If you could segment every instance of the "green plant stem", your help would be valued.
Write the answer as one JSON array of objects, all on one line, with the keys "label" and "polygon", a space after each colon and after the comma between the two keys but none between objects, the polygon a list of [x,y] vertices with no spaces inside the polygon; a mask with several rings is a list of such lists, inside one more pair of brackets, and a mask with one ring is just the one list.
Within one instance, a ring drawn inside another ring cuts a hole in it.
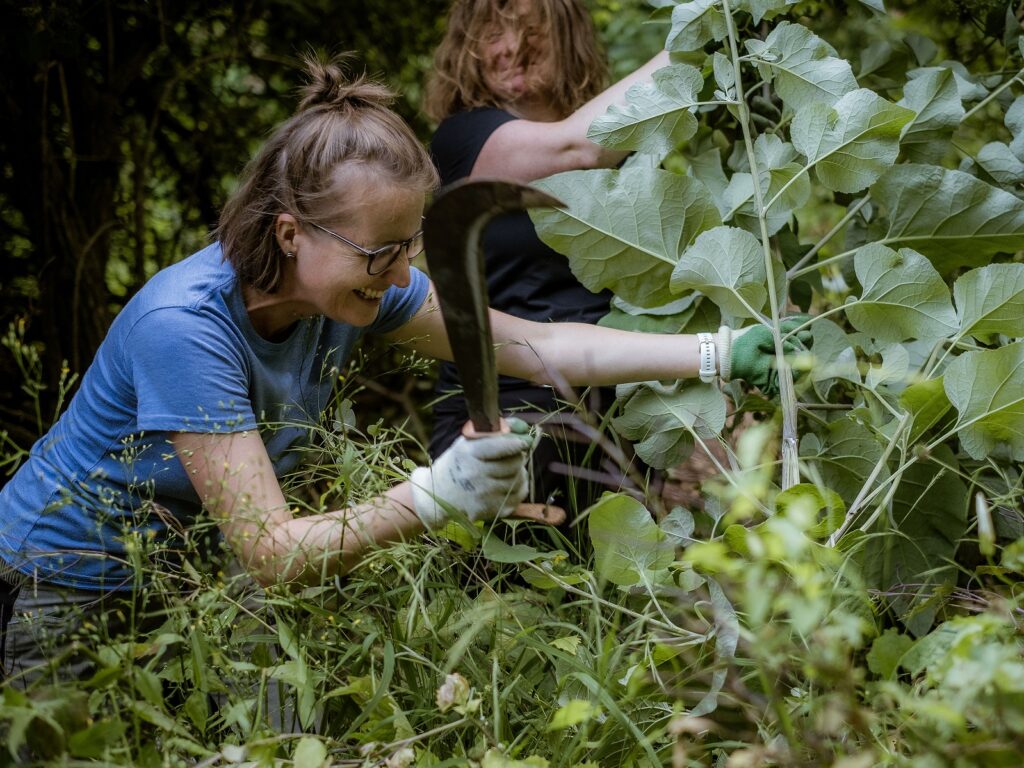
[{"label": "green plant stem", "polygon": [[828,543],[830,547],[834,547],[843,534],[848,530],[864,502],[870,497],[872,486],[885,465],[900,439],[903,433],[909,426],[911,422],[909,413],[905,413],[900,416],[900,422],[882,455],[875,465],[854,501],[848,510],[842,524],[830,537]]},{"label": "green plant stem", "polygon": [[492,672],[491,676],[492,696],[492,718],[494,735],[500,745],[502,738],[502,725],[499,689],[499,665],[497,653],[492,656]]},{"label": "green plant stem", "polygon": [[686,630],[672,623],[666,623],[601,598],[594,593],[581,590],[559,579],[557,575],[543,569],[531,562],[527,562],[526,565],[546,577],[557,583],[560,588],[567,592],[590,600],[610,610],[626,615],[644,622],[650,626],[670,633],[674,636],[682,637],[691,642],[698,643],[704,642],[705,637],[700,634]]},{"label": "green plant stem", "polygon": [[841,305],[821,313],[812,317],[807,321],[803,323],[784,335],[784,340],[792,337],[811,326],[820,319],[831,315],[840,313],[846,310],[849,305]]},{"label": "green plant stem", "polygon": [[[811,265],[805,266],[798,270],[791,270],[791,274],[786,275],[792,280],[804,274],[815,271],[839,262],[855,254],[858,249],[851,249]],[[879,241],[884,245],[886,241]]]},{"label": "green plant stem", "polygon": [[1015,83],[1024,84],[1024,79],[1021,77],[1024,76],[1024,69],[1021,69],[1011,78],[1004,82],[965,114],[961,121],[961,126],[972,117],[983,109],[996,98]]},{"label": "green plant stem", "polygon": [[[753,188],[759,224],[766,271],[772,329],[778,370],[781,407],[783,418],[781,447],[782,473],[780,484],[783,490],[790,488],[799,482],[797,411],[792,372],[785,358],[780,322],[780,304],[776,289],[770,239],[767,226],[767,211],[760,185],[760,174],[754,150],[754,142],[751,131],[749,110],[745,100],[741,100],[736,104],[739,114],[739,120],[753,180]],[[723,0],[723,11],[727,26],[729,45],[737,93],[744,93],[737,33],[729,0]]]},{"label": "green plant stem", "polygon": [[800,270],[808,264],[832,238],[845,228],[848,224],[871,199],[870,192],[852,206],[847,211],[840,221],[812,247],[812,249],[787,271],[787,279],[791,279],[798,274],[803,274]]}]

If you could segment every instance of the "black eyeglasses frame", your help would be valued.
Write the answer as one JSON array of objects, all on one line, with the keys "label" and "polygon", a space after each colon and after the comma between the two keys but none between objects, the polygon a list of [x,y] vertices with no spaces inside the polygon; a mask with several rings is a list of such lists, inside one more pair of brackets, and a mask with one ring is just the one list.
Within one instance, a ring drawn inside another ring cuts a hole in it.
[{"label": "black eyeglasses frame", "polygon": [[[423,232],[422,227],[409,238],[398,242],[388,244],[376,249],[370,250],[365,248],[334,231],[314,222],[309,222],[313,226],[354,249],[367,258],[367,275],[376,276],[384,273],[401,257],[404,252],[410,261],[422,252],[422,242]],[[384,266],[377,270],[373,269],[375,260],[382,257],[386,258]],[[409,253],[411,247],[417,239],[421,240],[419,249],[414,253]]]}]

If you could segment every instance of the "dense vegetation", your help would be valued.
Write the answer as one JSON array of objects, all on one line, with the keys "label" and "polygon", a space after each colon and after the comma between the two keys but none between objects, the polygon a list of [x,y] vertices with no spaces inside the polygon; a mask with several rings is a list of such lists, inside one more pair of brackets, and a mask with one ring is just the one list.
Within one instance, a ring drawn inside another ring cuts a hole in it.
[{"label": "dense vegetation", "polygon": [[[648,11],[607,1],[593,6],[615,60],[624,67],[663,42],[675,64],[592,125],[594,140],[637,151],[621,170],[565,173],[542,182],[569,206],[536,216],[543,237],[568,255],[581,281],[616,292],[615,326],[674,332],[762,322],[782,341],[779,319],[798,308],[812,313],[813,351],[781,363],[782,398],[772,402],[736,386],[654,383],[622,389],[623,412],[601,439],[612,453],[619,433],[653,466],[674,467],[696,451],[718,465],[698,507],[665,509],[661,498],[610,493],[566,532],[506,523],[487,530],[451,527],[438,537],[375,553],[352,579],[296,594],[257,592],[244,580],[196,566],[165,574],[146,540],[135,549],[168,618],[127,645],[85,634],[102,670],[79,685],[2,691],[0,763],[99,759],[115,765],[200,764],[575,766],[808,765],[1017,766],[1024,751],[1024,682],[1019,585],[1024,574],[1024,404],[1024,49],[1020,3],[742,0],[654,0],[654,25],[640,25]],[[26,386],[3,402],[9,466],[47,420],[105,326],[104,318],[152,272],[198,243],[244,154],[289,107],[291,74],[280,60],[311,40],[355,48],[406,92],[409,119],[444,4],[299,3],[8,5],[6,95],[26,123],[4,133],[5,264],[0,287],[14,321],[4,343]],[[416,430],[366,406],[358,366],[401,366],[396,382],[421,364],[385,354],[357,361],[295,487],[315,478],[323,494],[295,502],[313,507],[371,497],[402,471]]]}]

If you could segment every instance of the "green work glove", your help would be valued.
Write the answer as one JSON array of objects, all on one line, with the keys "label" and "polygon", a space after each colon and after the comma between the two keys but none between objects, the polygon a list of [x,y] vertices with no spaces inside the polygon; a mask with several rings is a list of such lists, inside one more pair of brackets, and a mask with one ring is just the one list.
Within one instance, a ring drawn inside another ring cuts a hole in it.
[{"label": "green work glove", "polygon": [[[775,350],[771,329],[759,324],[735,330],[723,325],[718,331],[716,342],[720,376],[723,381],[742,379],[769,396],[778,394],[778,374],[775,364]],[[787,355],[796,354],[811,347],[812,335],[809,328],[805,328],[783,340],[783,346]],[[795,315],[782,319],[780,326],[784,336],[806,323],[811,318],[806,315]]]}]

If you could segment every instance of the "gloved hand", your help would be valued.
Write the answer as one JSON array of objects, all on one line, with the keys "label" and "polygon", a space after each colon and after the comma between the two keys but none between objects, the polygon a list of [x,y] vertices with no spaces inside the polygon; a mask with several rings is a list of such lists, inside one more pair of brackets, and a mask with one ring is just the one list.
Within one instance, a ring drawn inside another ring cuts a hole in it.
[{"label": "gloved hand", "polygon": [[[735,330],[723,325],[719,330],[716,341],[721,380],[742,379],[769,396],[778,394],[778,373],[775,366],[775,348],[770,328],[759,324]],[[809,348],[812,343],[812,333],[808,327],[783,340],[783,347],[786,354],[794,354]],[[790,333],[811,319],[808,315],[794,315],[782,319],[780,325],[783,335]]]},{"label": "gloved hand", "polygon": [[472,521],[507,517],[525,497],[528,491],[527,461],[533,444],[533,436],[527,424],[519,419],[508,419],[511,432],[470,439],[461,436],[429,467],[417,467],[410,475],[413,491],[414,510],[428,530],[443,526],[450,516],[445,507],[458,510]]}]

